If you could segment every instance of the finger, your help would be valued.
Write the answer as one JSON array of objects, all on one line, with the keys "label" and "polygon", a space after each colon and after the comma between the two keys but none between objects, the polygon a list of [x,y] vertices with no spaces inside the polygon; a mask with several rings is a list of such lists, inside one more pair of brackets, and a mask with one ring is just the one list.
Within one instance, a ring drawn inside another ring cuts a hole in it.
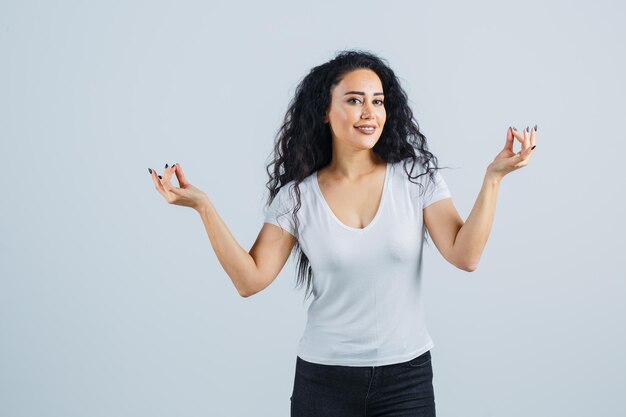
[{"label": "finger", "polygon": [[170,166],[167,164],[165,164],[165,168],[164,179],[168,182],[169,182],[174,172],[175,164],[171,166]]},{"label": "finger", "polygon": [[532,155],[534,151],[535,145],[531,146],[530,146],[525,150],[524,154],[525,154],[524,160],[529,161],[529,160]]},{"label": "finger", "polygon": [[155,188],[159,191],[164,198],[167,198],[167,195],[165,189],[164,189],[160,179],[159,178],[157,173],[156,170],[152,169],[152,171],[151,175],[155,184]]},{"label": "finger", "polygon": [[528,125],[524,131],[524,140],[523,149],[524,151],[529,148],[530,148],[530,127],[529,129]]},{"label": "finger", "polygon": [[522,134],[521,134],[514,129],[513,128],[512,134],[513,132],[514,137],[518,140],[523,144],[523,138]]},{"label": "finger", "polygon": [[164,189],[171,192],[174,187],[170,182],[171,177],[173,173],[173,166],[169,166],[169,164],[165,164],[165,171],[164,173],[162,182]]},{"label": "finger", "polygon": [[526,159],[527,155],[527,154],[526,150],[522,149],[516,153],[511,159],[511,163],[514,165],[524,161]]},{"label": "finger", "polygon": [[530,143],[531,147],[535,146],[536,139],[534,138],[536,137],[537,125],[535,125],[532,130],[531,133]]},{"label": "finger", "polygon": [[176,164],[175,167],[175,172],[179,183],[181,187],[185,187],[188,183],[185,177],[184,173],[180,164]]},{"label": "finger", "polygon": [[173,201],[171,193],[177,196],[181,196],[183,195],[180,188],[174,186],[170,181],[173,174],[176,168],[177,163],[171,166],[166,164],[165,172],[163,176],[163,180],[161,182],[164,190],[168,193],[166,199],[170,204]]},{"label": "finger", "polygon": [[530,147],[526,149],[521,151],[518,155],[516,155],[517,159],[516,163],[513,165],[515,168],[519,168],[527,165],[528,164],[533,151],[531,146]]},{"label": "finger", "polygon": [[172,187],[167,190],[170,192],[178,196],[182,196],[183,195],[180,188],[171,186]]},{"label": "finger", "polygon": [[513,146],[514,136],[512,133],[513,131],[511,127],[509,127],[509,129],[507,131],[505,144],[504,149],[507,149],[511,151],[513,150]]},{"label": "finger", "polygon": [[517,154],[512,157],[512,166],[515,168],[519,168],[524,165],[527,164],[527,160],[528,154],[526,150],[520,150]]},{"label": "finger", "polygon": [[517,164],[513,166],[518,167],[527,165],[531,156],[533,152],[533,147],[529,147],[527,148],[522,150],[521,149],[519,153],[515,155],[518,159]]}]

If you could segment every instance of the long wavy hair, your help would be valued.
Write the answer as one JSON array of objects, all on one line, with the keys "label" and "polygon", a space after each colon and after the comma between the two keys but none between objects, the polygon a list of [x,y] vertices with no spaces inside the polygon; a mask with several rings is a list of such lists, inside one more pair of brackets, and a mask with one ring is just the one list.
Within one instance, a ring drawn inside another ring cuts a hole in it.
[{"label": "long wavy hair", "polygon": [[[301,206],[301,195],[299,185],[305,178],[330,163],[332,158],[332,139],[330,124],[324,123],[324,117],[330,106],[332,88],[338,84],[347,73],[359,69],[369,69],[376,73],[381,80],[385,97],[386,121],[379,139],[373,148],[373,152],[389,163],[403,161],[409,181],[428,174],[433,182],[435,170],[440,169],[437,165],[437,159],[427,148],[426,137],[419,131],[419,127],[408,104],[408,98],[398,79],[385,60],[372,53],[358,50],[339,51],[332,60],[313,68],[300,82],[290,103],[282,124],[277,133],[273,151],[273,160],[265,167],[270,179],[265,186],[271,191],[266,205],[271,204],[281,188],[293,180],[297,201],[292,214],[296,230],[296,243],[291,251],[298,253],[296,288],[302,286],[306,280],[305,302],[312,287],[313,272],[308,259],[300,246],[298,228],[299,223],[297,213]],[[416,162],[426,170],[413,178],[405,167],[412,160],[411,173]],[[426,241],[426,230],[423,237]]]}]

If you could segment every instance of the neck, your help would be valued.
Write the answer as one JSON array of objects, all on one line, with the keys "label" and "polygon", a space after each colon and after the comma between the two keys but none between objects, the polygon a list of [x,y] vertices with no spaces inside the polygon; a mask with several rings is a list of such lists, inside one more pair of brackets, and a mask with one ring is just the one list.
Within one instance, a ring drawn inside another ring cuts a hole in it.
[{"label": "neck", "polygon": [[333,153],[333,158],[326,168],[327,172],[331,174],[334,177],[349,180],[357,180],[362,177],[373,173],[382,165],[386,164],[386,162],[372,151],[366,154],[363,153],[350,155],[344,155]]}]

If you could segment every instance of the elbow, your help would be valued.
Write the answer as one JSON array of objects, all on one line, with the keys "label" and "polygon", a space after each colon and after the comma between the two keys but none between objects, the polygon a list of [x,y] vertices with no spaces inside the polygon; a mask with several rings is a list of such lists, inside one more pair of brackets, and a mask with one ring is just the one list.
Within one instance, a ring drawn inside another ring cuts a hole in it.
[{"label": "elbow", "polygon": [[242,298],[248,298],[256,294],[262,290],[257,287],[256,287],[252,289],[248,288],[240,290],[238,290],[239,294]]},{"label": "elbow", "polygon": [[460,269],[467,272],[473,272],[477,269],[478,265],[478,262],[471,262],[462,261],[455,263],[455,266]]},{"label": "elbow", "polygon": [[247,298],[257,293],[259,291],[254,288],[256,287],[252,281],[248,280],[241,280],[236,287],[236,288],[239,294],[242,298]]},{"label": "elbow", "polygon": [[240,290],[238,290],[239,294],[242,298],[248,298],[255,294],[256,292]]},{"label": "elbow", "polygon": [[238,291],[241,297],[246,298],[250,297],[264,290],[272,281],[268,280],[264,277],[259,275],[255,275],[253,279],[250,279],[244,282],[248,285],[244,285],[240,290],[238,287]]},{"label": "elbow", "polygon": [[478,265],[478,262],[473,262],[471,263],[464,263],[458,266],[461,269],[467,272],[473,272],[477,269]]},{"label": "elbow", "polygon": [[238,293],[242,298],[247,298],[254,294],[246,288],[240,287],[236,287],[236,289]]},{"label": "elbow", "polygon": [[480,260],[480,256],[473,256],[466,252],[462,253],[455,251],[450,259],[450,263],[462,270],[468,272],[474,272],[477,268]]}]

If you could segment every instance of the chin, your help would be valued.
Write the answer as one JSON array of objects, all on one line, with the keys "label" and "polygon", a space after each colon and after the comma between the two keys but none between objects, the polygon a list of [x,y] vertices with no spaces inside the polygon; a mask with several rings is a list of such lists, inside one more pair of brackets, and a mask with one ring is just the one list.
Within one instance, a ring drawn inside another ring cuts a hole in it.
[{"label": "chin", "polygon": [[372,138],[371,140],[365,141],[360,141],[357,143],[357,147],[368,150],[373,148],[376,144],[378,141],[378,139],[376,138]]}]

